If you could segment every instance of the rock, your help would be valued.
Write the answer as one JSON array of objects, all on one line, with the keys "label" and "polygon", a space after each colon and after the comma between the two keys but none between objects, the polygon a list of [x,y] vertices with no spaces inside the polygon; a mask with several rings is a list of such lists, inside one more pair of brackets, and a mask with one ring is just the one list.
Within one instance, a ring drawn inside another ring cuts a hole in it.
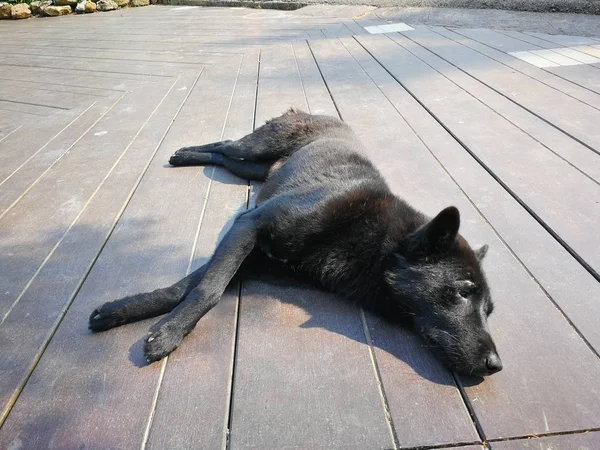
[{"label": "rock", "polygon": [[11,18],[11,13],[12,7],[10,4],[6,3],[0,3],[0,19],[7,19]]},{"label": "rock", "polygon": [[42,2],[40,1],[34,1],[30,3],[30,8],[33,15],[38,15],[40,12],[40,6]]},{"label": "rock", "polygon": [[85,13],[92,13],[96,12],[97,7],[95,3],[91,1],[86,1],[85,6]]},{"label": "rock", "polygon": [[108,11],[118,9],[118,5],[112,0],[99,0],[96,2],[97,10],[102,11]]},{"label": "rock", "polygon": [[129,5],[129,6],[136,7],[146,6],[149,5],[149,0],[130,0]]},{"label": "rock", "polygon": [[59,6],[71,6],[75,7],[77,4],[77,0],[53,0],[54,5]]},{"label": "rock", "polygon": [[25,19],[31,17],[31,12],[29,6],[26,4],[22,3],[20,4],[12,5],[11,12],[12,19]]},{"label": "rock", "polygon": [[131,0],[114,0],[115,3],[120,7],[124,7],[128,5],[130,1]]},{"label": "rock", "polygon": [[71,14],[72,10],[71,10],[70,6],[57,6],[52,5],[41,8],[43,15],[52,16],[56,16],[67,15]]}]

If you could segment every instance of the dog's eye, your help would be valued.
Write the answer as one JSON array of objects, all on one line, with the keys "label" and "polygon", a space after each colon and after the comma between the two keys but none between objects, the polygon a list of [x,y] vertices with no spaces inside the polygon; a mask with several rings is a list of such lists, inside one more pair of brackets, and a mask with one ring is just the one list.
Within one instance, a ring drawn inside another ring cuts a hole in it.
[{"label": "dog's eye", "polygon": [[457,281],[454,285],[459,296],[465,297],[466,298],[470,296],[476,289],[476,285],[472,282],[468,280],[462,280],[461,281]]}]

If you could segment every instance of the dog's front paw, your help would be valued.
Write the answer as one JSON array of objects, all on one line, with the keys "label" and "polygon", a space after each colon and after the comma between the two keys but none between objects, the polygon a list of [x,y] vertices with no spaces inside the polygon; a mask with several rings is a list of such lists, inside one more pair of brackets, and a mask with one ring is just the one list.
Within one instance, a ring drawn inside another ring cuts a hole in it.
[{"label": "dog's front paw", "polygon": [[116,309],[112,307],[111,302],[102,305],[97,308],[90,314],[88,327],[91,331],[96,332],[105,331],[120,325],[124,323],[123,319]]},{"label": "dog's front paw", "polygon": [[168,355],[178,347],[183,338],[183,334],[174,329],[163,325],[155,329],[151,328],[144,344],[144,353],[147,361],[150,363],[160,360]]}]

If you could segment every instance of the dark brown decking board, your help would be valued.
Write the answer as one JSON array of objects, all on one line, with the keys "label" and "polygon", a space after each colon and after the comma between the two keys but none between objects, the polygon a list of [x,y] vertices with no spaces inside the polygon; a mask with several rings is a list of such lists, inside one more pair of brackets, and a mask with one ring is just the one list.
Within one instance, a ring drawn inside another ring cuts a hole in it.
[{"label": "dark brown decking board", "polygon": [[[200,442],[203,449],[222,449],[227,438],[238,306],[239,283],[232,283],[218,305],[204,317],[175,353],[170,356],[161,385],[149,435],[147,448],[163,449],[170,448],[196,448]],[[237,213],[246,209],[248,192],[248,181],[240,179],[222,168],[197,168],[212,177],[202,215],[191,270],[207,262],[217,244],[227,231]],[[220,135],[214,139],[236,139],[251,132],[253,126],[258,66],[258,53],[249,52],[241,59],[237,78],[225,124]],[[184,145],[207,143],[203,142],[189,142]]]},{"label": "dark brown decking board", "polygon": [[[0,76],[4,79],[5,77],[11,80],[21,80],[31,83],[39,83],[39,79],[53,78],[53,84],[64,86],[86,86],[86,79],[80,72],[66,69],[56,68],[25,67],[13,66],[4,66],[0,65]],[[102,76],[94,78],[94,88],[100,92],[107,90],[125,91],[134,89],[145,85],[165,81],[160,78],[154,78],[150,76],[103,73]]]},{"label": "dark brown decking board", "polygon": [[[73,225],[37,270],[34,276],[12,306],[10,313],[0,324],[0,337],[3,343],[3,357],[0,367],[3,375],[0,379],[0,400],[3,420],[63,316],[66,310],[113,229],[117,220],[144,171],[153,157],[158,145],[171,124],[172,119],[187,96],[186,88],[190,88],[198,75],[182,76],[173,87],[172,94],[149,120],[148,124],[135,140],[128,151],[98,188],[97,192],[85,207]],[[18,267],[23,264],[12,257],[12,262]]]},{"label": "dark brown decking board", "polygon": [[448,31],[441,27],[433,27],[430,32],[422,28],[414,35],[422,34],[429,37],[428,48],[439,54],[443,53],[444,59],[508,98],[593,148],[600,152],[600,131],[594,129],[594,125],[600,118],[600,111],[564,94],[559,90],[549,87],[518,72],[511,70],[504,65],[462,44],[435,32],[439,30],[447,35]]},{"label": "dark brown decking board", "polygon": [[[66,92],[60,92],[45,91],[5,85],[3,83],[3,89],[0,89],[0,100],[4,102],[17,104],[46,107],[46,108],[67,110],[77,108],[84,104],[89,104],[97,99],[87,95],[83,95]],[[35,98],[32,104],[32,97],[36,97]]]},{"label": "dark brown decking board", "polygon": [[28,67],[32,66],[49,69],[67,69],[90,75],[101,76],[102,73],[131,75],[150,75],[154,77],[169,77],[176,76],[179,71],[185,69],[180,67],[175,63],[154,63],[150,61],[128,63],[127,61],[120,61],[117,67],[109,61],[103,60],[93,60],[81,61],[70,58],[63,58],[56,56],[48,56],[48,57],[31,55],[23,56],[19,55],[3,56],[0,55],[0,66],[17,67]]},{"label": "dark brown decking board", "polygon": [[[510,30],[493,30],[495,31],[488,30],[487,35],[492,39],[495,35],[499,41],[497,46],[492,42],[486,44],[499,49],[499,46],[503,46],[505,42],[516,42],[520,41],[531,45],[531,49],[547,49],[556,48],[557,44],[546,41],[522,32]],[[502,35],[514,38],[511,40],[506,40],[501,37]],[[478,30],[479,33],[484,30]]]},{"label": "dark brown decking board", "polygon": [[486,37],[486,33],[481,33],[480,30],[466,29],[456,29],[450,30],[440,27],[429,27],[434,31],[480,53],[541,83],[578,100],[583,103],[591,106],[596,109],[600,109],[600,96],[597,94],[552,74],[493,47],[493,42],[489,42]]},{"label": "dark brown decking board", "polygon": [[[358,309],[335,301],[333,296],[299,286],[284,287],[263,282],[245,281],[243,285],[239,321],[239,329],[231,424],[231,448],[274,448],[389,448],[394,446],[367,347]],[[323,93],[314,76],[315,64],[307,59],[306,47],[299,46],[297,53],[286,45],[262,51],[257,104],[257,125],[278,114],[283,105],[292,105],[306,109],[305,91]],[[298,52],[300,56],[304,85],[300,81],[295,61]],[[290,81],[283,86],[280,80],[284,77]]]},{"label": "dark brown decking board", "polygon": [[595,67],[594,65],[580,64],[580,65],[557,67],[550,67],[545,69],[550,72],[584,87],[600,95],[600,73],[599,71],[600,67]]},{"label": "dark brown decking board", "polygon": [[[524,33],[514,32],[509,34],[490,30],[472,30],[469,35],[475,38],[481,42],[492,47],[505,52],[529,50],[552,49],[558,49],[559,52],[564,48],[558,44],[542,40]],[[556,67],[545,67],[544,70],[565,79],[594,92],[600,95],[600,86],[598,79],[600,75],[596,72],[599,69],[593,65],[585,64],[579,64],[581,65]],[[581,53],[582,58],[586,56],[585,53]],[[575,55],[577,51],[571,50]]]},{"label": "dark brown decking board", "polygon": [[573,46],[580,45],[597,44],[600,42],[593,38],[586,37],[580,36],[572,36],[556,34],[557,35],[552,35],[544,33],[534,32],[526,32],[524,33],[538,38],[544,40],[557,46]]},{"label": "dark brown decking board", "polygon": [[[0,53],[0,55],[17,56],[43,60],[50,57],[53,59],[77,59],[93,63],[97,63],[113,61],[118,62],[145,62],[153,64],[170,63],[184,65],[190,65],[197,64],[202,65],[214,63],[223,58],[218,55],[212,54],[200,54],[190,52],[184,55],[175,53],[159,52],[139,52],[130,49],[126,52],[121,53],[108,50],[97,49],[96,51],[90,53],[89,49],[72,48],[67,49],[61,48],[51,48],[25,49],[8,53]],[[223,57],[227,58],[228,54]]]},{"label": "dark brown decking board", "polygon": [[[402,330],[393,330],[374,319],[369,319],[369,329],[398,441],[400,447],[439,445],[455,442],[471,442],[479,440],[476,431],[450,373],[432,358],[416,337]],[[353,39],[342,39],[343,44],[338,41],[327,41],[311,42],[311,47],[335,101],[345,121],[350,124],[370,150],[369,155],[386,178],[394,192],[406,198],[408,191],[419,197],[409,173],[415,174],[429,165],[430,157],[423,152],[414,154],[405,150],[421,146],[420,142],[354,59],[347,52],[345,45],[352,48]],[[421,423],[436,423],[436,433],[430,433]],[[402,165],[391,164],[398,156],[398,152],[402,152]],[[444,175],[437,168],[434,179]],[[406,408],[418,404],[418,408]]]},{"label": "dark brown decking board", "polygon": [[[397,42],[382,36],[358,37],[368,49],[374,48],[378,51],[374,56],[456,136],[498,177],[570,246],[593,269],[600,273],[600,255],[594,250],[598,235],[595,216],[600,214],[600,210],[591,206],[589,199],[600,196],[600,186],[549,151],[521,130],[446,78],[440,77],[437,71],[408,51]],[[437,58],[438,64],[446,64],[442,59]]]},{"label": "dark brown decking board", "polygon": [[[66,154],[78,143],[93,126],[97,123],[123,98],[123,94],[111,98],[94,102],[70,123],[51,138],[17,167],[7,161],[6,165],[2,167],[0,178],[0,215],[12,206]],[[26,145],[28,136],[23,134],[21,141]],[[18,145],[15,150],[22,149]]]},{"label": "dark brown decking board", "polygon": [[600,313],[600,306],[596,300],[600,295],[600,286],[590,273],[575,260],[570,255],[516,200],[493,179],[491,175],[472,158],[457,141],[452,138],[426,110],[376,63],[358,51],[354,55],[398,110],[448,172],[508,245],[515,254],[552,297],[593,347],[600,353],[600,330],[595,319]]},{"label": "dark brown decking board", "polygon": [[[140,448],[147,427],[162,364],[140,367],[144,363],[140,343],[152,321],[142,322],[93,336],[87,329],[87,319],[92,309],[103,301],[169,284],[182,277],[188,266],[203,205],[210,179],[198,168],[164,170],[165,162],[175,149],[192,142],[218,141],[229,107],[229,96],[225,97],[221,93],[233,90],[236,74],[229,66],[213,69],[212,75],[201,77],[159,150],[103,251],[21,395],[0,433],[0,448],[17,437],[34,448],[52,440],[60,448],[95,447]],[[54,427],[35,427],[37,423],[48,421],[48,414]],[[203,117],[203,127],[197,127],[199,117]]]},{"label": "dark brown decking board", "polygon": [[597,154],[593,152],[587,147],[574,140],[558,129],[540,119],[464,72],[447,62],[449,58],[450,52],[457,53],[456,46],[449,46],[446,39],[426,30],[421,29],[400,35],[396,35],[392,38],[454,83],[517,127],[522,130],[553,153],[566,160],[570,164],[600,183],[600,160]]},{"label": "dark brown decking board", "polygon": [[[481,218],[444,173],[436,175],[441,169],[433,159],[425,160],[415,167],[408,166],[415,153],[405,151],[402,155],[402,166],[382,163],[386,150],[391,144],[384,145],[376,139],[392,139],[396,148],[402,149],[403,137],[394,135],[398,120],[393,121],[393,114],[381,114],[376,121],[372,112],[368,121],[354,123],[346,118],[367,144],[379,150],[371,155],[397,193],[431,214],[451,202],[457,204],[463,215],[463,234],[473,243],[488,242],[492,247],[486,263],[489,279],[498,304],[498,310],[491,319],[491,326],[507,369],[479,385],[466,387],[466,393],[487,438],[491,438],[533,432],[561,431],[572,428],[597,427],[598,399],[589,397],[595,390],[594,385],[600,366],[598,360],[521,266],[488,226],[482,226]],[[393,64],[407,64],[392,51],[384,46],[375,49],[371,44],[370,49],[377,55],[385,53],[389,61],[382,58],[386,67],[393,68]],[[359,101],[355,98],[346,108],[357,111],[356,105],[372,104],[381,105],[380,101]],[[418,173],[427,173],[431,181],[426,191],[420,186]],[[327,59],[321,60],[314,44],[313,48],[327,81],[331,78],[326,69]],[[343,86],[355,95],[367,90],[361,85]],[[339,93],[335,93],[335,84],[330,84],[333,95],[344,116]],[[552,357],[537,350],[546,347],[552,341],[553,350]],[[377,132],[377,121],[389,124],[384,132]],[[341,78],[346,71],[332,69]],[[386,392],[391,388],[383,376]],[[543,420],[543,410],[549,425]],[[473,384],[463,379],[463,384]],[[573,383],[574,375],[579,379]],[[377,40],[369,38],[372,44]],[[512,280],[507,286],[506,279]]]},{"label": "dark brown decking board", "polygon": [[591,450],[600,448],[600,432],[594,431],[587,432],[554,436],[524,439],[512,440],[497,442],[492,442],[488,444],[491,450],[513,450],[528,449],[537,450],[541,449],[546,450],[571,450],[575,449],[582,450]]},{"label": "dark brown decking board", "polygon": [[[132,293],[164,284],[182,276],[188,265],[197,266],[209,255],[222,234],[219,229],[244,204],[245,184],[221,169],[166,169],[165,159],[178,146],[217,140],[226,120],[225,137],[236,137],[235,129],[251,128],[254,72],[244,85],[242,68],[227,118],[221,115],[225,92],[199,93],[203,86],[219,92],[210,79],[227,77],[237,71],[237,63],[205,75],[167,137],[159,152],[83,287],[0,434],[0,447],[11,445],[34,446],[140,448],[145,441],[152,448],[222,447],[227,435],[227,415],[238,287],[232,286],[220,304],[170,358],[162,375],[155,366],[138,369],[125,359],[129,346],[133,360],[140,355],[139,339],[153,321],[126,327],[100,336],[85,334],[87,315],[96,304],[131,289]],[[533,442],[569,448],[573,445],[598,446],[575,435],[545,437],[537,441],[516,439],[530,433],[581,430],[599,413],[591,402],[597,402],[596,373],[584,356],[582,343],[569,326],[538,289],[540,284],[588,341],[598,349],[600,334],[595,323],[599,284],[376,62],[350,38],[344,38],[342,50],[331,57],[339,67],[353,67],[352,74],[359,74],[354,57],[371,78],[342,77],[334,70],[325,78],[343,115],[371,145],[372,155],[398,192],[431,214],[459,195],[454,181],[510,248],[513,260],[463,198],[457,201],[463,213],[463,232],[475,243],[488,242],[493,245],[485,266],[494,272],[492,283],[498,304],[493,318],[507,369],[479,386],[465,389],[486,438],[505,436],[512,440],[487,444],[492,449]],[[213,58],[206,53],[223,52],[212,60],[228,62],[261,46],[271,64],[260,104],[270,103],[258,111],[257,125],[293,105],[315,113],[337,114],[309,47],[297,37],[345,34],[337,19],[317,19],[297,13],[205,8],[169,13],[169,7],[151,7],[75,17],[54,18],[52,24],[66,32],[53,34],[52,47],[61,46],[73,61],[85,48],[114,50],[116,63],[125,58],[176,60],[193,64],[157,65],[176,74]],[[154,149],[142,147],[155,138],[138,138],[32,282],[3,326],[11,321],[12,350],[38,348],[40,357],[56,321],[89,268],[128,192],[118,190],[132,183]],[[445,448],[481,449],[476,433],[469,441],[452,435],[452,427],[460,429],[461,419],[446,422],[446,409],[458,395],[454,386],[435,383],[452,379],[409,332],[384,325],[368,315],[369,334],[386,397],[391,410],[398,443],[438,442]],[[252,301],[291,320],[282,324],[247,305],[248,318],[259,326],[281,326],[280,334],[309,333],[335,343],[343,372],[370,370],[367,392],[378,375],[362,361],[346,369],[369,341],[355,324],[356,314],[325,294],[295,285],[287,289],[252,281],[248,290]],[[312,395],[301,416],[302,406],[296,404],[287,418],[285,404],[270,425],[260,422],[262,411],[249,402],[243,413],[263,426],[279,427],[278,440],[262,439],[271,449],[286,440],[286,421],[299,417],[295,425],[319,422],[317,435],[295,433],[298,448],[328,448],[318,432],[345,449],[344,442],[386,441],[389,429],[378,434],[382,404],[368,400],[358,413],[352,404],[320,405],[330,397],[328,367],[316,366],[323,378],[312,393],[302,379],[293,395]],[[572,157],[583,147],[558,130],[548,137],[550,127],[505,99],[502,115],[528,132],[564,157]],[[87,94],[91,81],[85,71],[1,65],[0,76],[22,77],[35,86],[40,79],[52,79],[66,92]],[[149,91],[170,82],[164,77],[103,71],[92,76],[101,93],[112,99],[143,86]],[[467,38],[468,45],[480,45],[505,64],[513,59],[520,70],[585,102],[600,107],[598,94]],[[370,407],[376,412],[359,426],[376,424],[370,435],[342,436],[328,434],[322,416],[335,416],[333,423],[346,423]],[[10,22],[26,52],[43,53],[36,21]],[[42,117],[0,110],[0,138],[20,125]],[[326,316],[324,330],[302,330],[303,317],[312,303],[337,317]],[[156,31],[155,40],[119,41],[103,40],[105,35],[126,28],[138,38]],[[170,95],[160,110],[156,133],[162,132],[177,101]],[[58,143],[60,136],[19,170],[45,170],[42,156]],[[361,390],[363,380],[333,389],[337,402]],[[471,92],[490,101],[502,97],[470,82]],[[327,352],[311,343],[305,358],[317,361]],[[283,383],[299,361],[278,364]],[[528,354],[548,342],[558,343],[553,353]],[[73,51],[69,42],[85,33],[95,35]],[[279,361],[255,340],[243,345],[258,349],[270,360]],[[233,383],[253,377],[238,365]],[[58,131],[50,126],[44,137],[38,124],[34,137],[49,139]],[[168,34],[188,38],[191,42],[160,42]],[[69,111],[50,112],[32,108],[28,111],[55,117]],[[515,316],[522,302],[532,321]],[[593,163],[574,162],[582,171],[594,172]],[[435,174],[425,182],[415,176],[425,170]],[[136,141],[147,156],[135,161]],[[137,216],[157,221],[151,225],[133,222]],[[185,233],[183,248],[168,247]],[[287,42],[273,53],[264,44]],[[234,433],[245,430],[235,418],[231,423]],[[443,73],[457,83],[468,76]],[[501,286],[505,278],[516,279],[515,287]],[[230,444],[262,443],[251,437]],[[144,235],[130,245],[124,241],[137,234]],[[154,74],[157,66],[137,61]],[[520,330],[544,323],[547,329]],[[431,154],[443,165],[452,180],[437,165]],[[419,143],[403,118],[428,148]],[[260,328],[246,335],[262,337]],[[555,376],[550,357],[560,369]],[[579,400],[587,387],[589,399]],[[190,209],[201,203],[204,212]],[[171,204],[161,196],[171,194]],[[545,385],[539,378],[553,378]],[[65,133],[77,134],[70,126]],[[366,34],[356,25],[357,34]]]},{"label": "dark brown decking board", "polygon": [[304,41],[293,44],[293,49],[299,73],[306,99],[308,113],[315,114],[338,116],[337,111],[321,75],[307,42]]},{"label": "dark brown decking board", "polygon": [[30,95],[29,100],[39,91],[46,92],[57,92],[73,94],[81,94],[85,97],[89,97],[93,100],[104,97],[110,97],[112,93],[109,91],[92,87],[78,86],[66,86],[63,84],[49,84],[41,85],[35,82],[23,80],[9,79],[3,77],[2,81],[4,85],[21,89],[28,91]]},{"label": "dark brown decking board", "polygon": [[[126,150],[146,121],[149,115],[163,99],[174,83],[170,81],[150,92],[143,90],[135,91],[125,98],[86,134],[71,152],[67,155],[12,208],[5,212],[0,222],[0,244],[4,252],[16,255],[27,254],[28,258],[17,265],[12,258],[3,258],[0,262],[0,277],[3,288],[0,294],[0,315],[4,315],[40,265],[76,219],[94,193],[99,184],[112,169],[116,161]],[[94,165],[86,164],[93,157]],[[57,184],[61,186],[60,190],[54,189]]]}]

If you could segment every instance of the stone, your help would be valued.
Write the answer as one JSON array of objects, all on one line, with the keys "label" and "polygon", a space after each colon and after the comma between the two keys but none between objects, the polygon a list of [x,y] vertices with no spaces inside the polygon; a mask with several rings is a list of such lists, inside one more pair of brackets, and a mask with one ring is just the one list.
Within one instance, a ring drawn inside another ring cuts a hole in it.
[{"label": "stone", "polygon": [[97,7],[95,3],[91,1],[86,1],[85,6],[85,13],[92,13],[96,12]]},{"label": "stone", "polygon": [[42,2],[40,1],[32,1],[30,5],[30,8],[33,15],[38,15],[40,12],[40,6]]},{"label": "stone", "polygon": [[150,1],[148,0],[130,0],[129,5],[129,6],[136,7],[146,6],[149,5]]},{"label": "stone", "polygon": [[7,19],[11,18],[11,13],[12,7],[10,4],[6,3],[2,2],[4,3],[0,3],[0,19]]},{"label": "stone", "polygon": [[108,11],[118,9],[118,5],[112,0],[99,0],[96,2],[97,10],[102,11]]},{"label": "stone", "polygon": [[71,6],[75,7],[77,4],[77,0],[53,0],[54,5],[59,6]]},{"label": "stone", "polygon": [[70,6],[57,6],[52,5],[41,8],[43,15],[52,16],[56,16],[67,15],[71,14],[72,10],[71,10]]},{"label": "stone", "polygon": [[128,5],[130,1],[131,0],[112,0],[120,7],[124,7]]},{"label": "stone", "polygon": [[22,4],[17,4],[12,6],[11,11],[11,15],[12,19],[25,19],[31,17],[31,12],[29,7],[27,4],[21,3]]}]

